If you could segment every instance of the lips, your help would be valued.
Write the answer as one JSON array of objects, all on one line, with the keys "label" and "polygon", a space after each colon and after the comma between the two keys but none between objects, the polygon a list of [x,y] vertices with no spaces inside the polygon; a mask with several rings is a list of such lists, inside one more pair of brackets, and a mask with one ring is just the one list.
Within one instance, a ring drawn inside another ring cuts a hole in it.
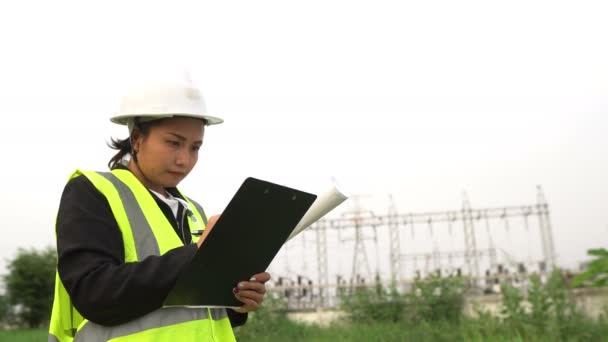
[{"label": "lips", "polygon": [[185,172],[171,171],[170,171],[167,173],[177,176],[184,176],[185,174]]}]

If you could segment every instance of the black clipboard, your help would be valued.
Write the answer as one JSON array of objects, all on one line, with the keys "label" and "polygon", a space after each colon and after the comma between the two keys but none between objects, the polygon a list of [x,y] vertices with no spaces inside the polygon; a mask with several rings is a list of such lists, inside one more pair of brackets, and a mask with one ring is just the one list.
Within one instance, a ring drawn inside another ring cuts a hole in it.
[{"label": "black clipboard", "polygon": [[242,184],[191,261],[180,273],[174,286],[164,301],[164,306],[201,306],[240,307],[244,304],[236,299],[232,291],[238,282],[247,280],[256,273],[264,272],[298,223],[316,199],[316,195],[265,181],[249,177]]}]

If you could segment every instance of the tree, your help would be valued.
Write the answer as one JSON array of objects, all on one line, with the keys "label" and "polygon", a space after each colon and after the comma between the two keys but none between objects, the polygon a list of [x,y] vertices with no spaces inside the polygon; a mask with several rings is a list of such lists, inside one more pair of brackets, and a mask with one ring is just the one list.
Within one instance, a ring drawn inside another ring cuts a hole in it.
[{"label": "tree", "polygon": [[591,261],[585,271],[574,278],[572,285],[576,287],[581,285],[586,282],[590,282],[594,286],[604,286],[608,285],[608,250],[602,248],[598,249],[591,249],[587,251],[588,255],[595,256],[595,260]]},{"label": "tree", "polygon": [[54,249],[49,248],[39,251],[32,249],[19,249],[16,256],[8,265],[8,273],[5,277],[6,289],[6,295],[8,299],[8,303],[16,308],[15,315],[19,323],[28,327],[39,327],[47,323],[51,312],[54,290],[55,271],[57,258]]},{"label": "tree", "polygon": [[4,295],[0,295],[0,322],[4,321],[6,316],[7,316],[8,310],[8,305],[6,297]]}]

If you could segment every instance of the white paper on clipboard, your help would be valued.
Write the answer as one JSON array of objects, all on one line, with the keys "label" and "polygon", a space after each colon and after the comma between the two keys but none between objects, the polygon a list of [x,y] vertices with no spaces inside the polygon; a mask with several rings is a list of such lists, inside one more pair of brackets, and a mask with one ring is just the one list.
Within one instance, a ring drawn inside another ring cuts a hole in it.
[{"label": "white paper on clipboard", "polygon": [[339,189],[335,181],[331,188],[321,195],[319,195],[315,201],[291,233],[287,240],[291,239],[303,231],[345,201],[348,197]]}]

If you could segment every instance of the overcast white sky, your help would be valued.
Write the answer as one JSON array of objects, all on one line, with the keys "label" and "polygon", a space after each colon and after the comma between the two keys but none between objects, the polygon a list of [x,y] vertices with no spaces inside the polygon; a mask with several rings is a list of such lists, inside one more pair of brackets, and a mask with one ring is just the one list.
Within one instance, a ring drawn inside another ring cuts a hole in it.
[{"label": "overcast white sky", "polygon": [[[460,208],[462,191],[467,190],[474,208],[535,203],[537,183],[543,186],[551,208],[559,264],[570,266],[585,258],[586,249],[608,245],[608,43],[608,4],[603,1],[284,1],[167,1],[165,6],[149,2],[103,1],[94,6],[84,1],[3,2],[0,6],[0,143],[3,160],[0,174],[3,184],[0,199],[0,275],[18,247],[54,245],[54,220],[64,182],[75,168],[103,170],[112,153],[104,144],[111,136],[124,137],[127,129],[108,122],[125,76],[137,67],[168,64],[187,67],[203,90],[210,113],[225,118],[225,124],[208,128],[198,167],[181,186],[184,191],[204,204],[211,213],[220,211],[246,176],[252,176],[314,192],[322,191],[334,175],[350,193],[375,194],[379,199],[392,192],[401,212],[453,209]],[[362,203],[383,211],[384,202]]]}]

